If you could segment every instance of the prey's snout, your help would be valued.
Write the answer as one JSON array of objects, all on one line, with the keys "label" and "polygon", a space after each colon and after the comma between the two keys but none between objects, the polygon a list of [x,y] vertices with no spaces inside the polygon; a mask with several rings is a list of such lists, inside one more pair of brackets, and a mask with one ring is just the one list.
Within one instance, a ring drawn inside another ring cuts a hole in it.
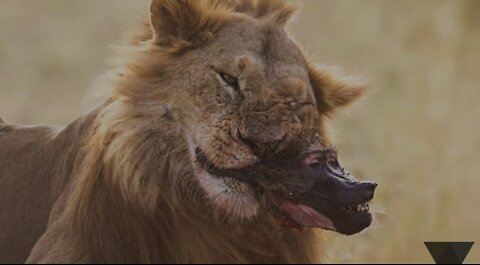
[{"label": "prey's snout", "polygon": [[282,209],[290,215],[289,217],[296,223],[303,227],[319,227],[330,230],[349,235],[360,232],[369,226],[372,221],[372,215],[370,214],[369,203],[374,197],[378,184],[368,181],[359,181],[341,166],[338,162],[336,152],[332,151],[318,151],[305,155],[300,161],[300,163],[291,175],[293,180],[288,181],[287,188],[289,194],[289,198],[287,203],[282,204]]}]

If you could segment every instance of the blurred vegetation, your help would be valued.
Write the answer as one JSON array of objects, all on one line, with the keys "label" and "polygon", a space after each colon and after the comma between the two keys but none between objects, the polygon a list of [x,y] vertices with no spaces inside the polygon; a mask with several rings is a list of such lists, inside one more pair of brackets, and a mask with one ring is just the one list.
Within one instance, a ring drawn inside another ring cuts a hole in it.
[{"label": "blurred vegetation", "polygon": [[[480,1],[410,0],[397,1],[365,0],[321,1],[305,0],[296,20],[289,28],[292,33],[316,61],[338,65],[350,73],[365,75],[373,81],[371,94],[365,101],[338,115],[332,124],[344,164],[362,178],[377,180],[381,184],[377,200],[373,207],[378,212],[375,226],[360,235],[345,238],[329,232],[333,242],[328,252],[330,261],[348,263],[355,262],[432,263],[431,259],[423,244],[424,241],[480,241],[480,178],[477,174],[480,169],[480,103]],[[126,31],[133,28],[138,18],[148,5],[148,0],[88,0],[76,1],[54,0],[1,0],[0,5],[0,114],[9,121],[25,124],[36,123],[67,123],[92,106],[91,87],[99,74],[108,70],[114,53],[108,44],[118,44]],[[480,262],[480,245],[473,248],[466,262]]]}]

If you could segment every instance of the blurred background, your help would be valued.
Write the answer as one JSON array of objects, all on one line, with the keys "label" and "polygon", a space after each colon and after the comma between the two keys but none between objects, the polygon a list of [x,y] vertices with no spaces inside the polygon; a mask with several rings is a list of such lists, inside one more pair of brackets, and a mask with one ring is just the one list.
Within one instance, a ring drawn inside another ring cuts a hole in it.
[{"label": "blurred background", "polygon": [[[337,65],[349,73],[363,75],[372,80],[372,91],[366,100],[337,115],[332,125],[344,165],[361,178],[371,179],[381,183],[379,194],[373,206],[377,219],[373,228],[359,235],[346,238],[329,232],[332,242],[328,250],[328,261],[347,263],[433,263],[422,242],[426,241],[478,241],[465,262],[472,263],[480,262],[480,115],[480,1],[414,0],[393,1],[371,0],[360,1],[354,0],[291,1],[304,6],[290,26],[290,31],[316,61]],[[134,29],[138,19],[148,7],[148,0],[88,0],[76,1],[54,0],[1,0],[0,5],[0,115],[8,121],[17,124],[66,124],[95,105],[93,85],[99,76],[113,66],[110,60],[116,56],[111,44],[122,44],[122,36],[130,30]]]}]

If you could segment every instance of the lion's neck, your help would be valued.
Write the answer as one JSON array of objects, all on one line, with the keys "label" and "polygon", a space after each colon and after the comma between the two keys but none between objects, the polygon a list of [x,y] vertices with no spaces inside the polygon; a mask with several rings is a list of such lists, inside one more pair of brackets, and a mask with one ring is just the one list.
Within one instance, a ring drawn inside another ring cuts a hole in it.
[{"label": "lion's neck", "polygon": [[202,220],[194,217],[182,219],[163,220],[171,223],[175,222],[174,226],[160,226],[164,238],[160,242],[162,248],[168,250],[164,261],[178,263],[302,263],[319,262],[315,259],[316,253],[314,248],[318,247],[315,237],[311,231],[290,231],[282,230],[267,218],[260,218],[250,223],[233,225],[219,224],[216,220],[210,219]]},{"label": "lion's neck", "polygon": [[[108,217],[98,223],[98,218],[87,219],[85,226],[89,227],[86,241],[85,250],[92,262],[100,263],[237,263],[317,263],[321,248],[317,236],[311,231],[282,230],[267,217],[260,217],[256,220],[246,224],[226,224],[207,213],[202,217],[199,212],[193,209],[189,212],[175,213],[164,205],[160,207],[154,218],[131,205],[112,203],[121,201],[120,197],[110,194],[109,198],[98,199],[104,204],[91,211],[90,216],[99,217],[102,212]],[[100,194],[109,191],[99,191]]]},{"label": "lion's neck", "polygon": [[[87,256],[90,261],[97,263],[307,263],[320,262],[317,258],[322,250],[317,237],[311,230],[304,231],[282,230],[271,220],[267,217],[260,217],[256,220],[246,224],[226,224],[217,219],[207,212],[202,216],[198,210],[192,208],[190,212],[176,212],[164,203],[160,203],[159,209],[153,218],[136,205],[132,205],[123,201],[121,194],[99,183],[98,188],[92,200],[92,206],[81,221],[79,228],[76,232],[81,234],[83,246],[83,255]],[[180,211],[190,207],[179,207]]]}]

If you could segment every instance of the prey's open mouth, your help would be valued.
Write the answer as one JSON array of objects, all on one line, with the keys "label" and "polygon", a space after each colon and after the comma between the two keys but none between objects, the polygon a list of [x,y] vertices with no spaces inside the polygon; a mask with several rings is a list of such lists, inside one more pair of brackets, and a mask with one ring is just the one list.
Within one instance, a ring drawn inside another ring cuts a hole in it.
[{"label": "prey's open mouth", "polygon": [[327,230],[335,231],[343,234],[350,235],[360,232],[371,224],[372,220],[372,216],[369,211],[369,207],[367,202],[360,203],[356,205],[350,205],[338,207],[324,207],[323,211],[315,209],[310,206],[303,204],[297,204],[287,201],[282,203],[280,208],[282,211],[276,213],[277,220],[281,226],[300,229],[305,228],[321,228]]},{"label": "prey's open mouth", "polygon": [[[320,228],[337,232],[347,235],[359,233],[369,226],[372,221],[369,204],[373,198],[376,184],[369,182],[359,182],[340,168],[337,161],[332,162],[332,151],[320,151],[308,154],[297,163],[292,164],[263,162],[241,169],[225,169],[217,168],[207,157],[198,146],[194,151],[195,162],[203,175],[200,174],[202,186],[210,191],[210,197],[228,212],[243,216],[251,217],[255,215],[259,207],[259,200],[267,205],[261,205],[271,212],[281,226],[288,228]],[[212,193],[217,187],[221,187],[218,193]]]}]

